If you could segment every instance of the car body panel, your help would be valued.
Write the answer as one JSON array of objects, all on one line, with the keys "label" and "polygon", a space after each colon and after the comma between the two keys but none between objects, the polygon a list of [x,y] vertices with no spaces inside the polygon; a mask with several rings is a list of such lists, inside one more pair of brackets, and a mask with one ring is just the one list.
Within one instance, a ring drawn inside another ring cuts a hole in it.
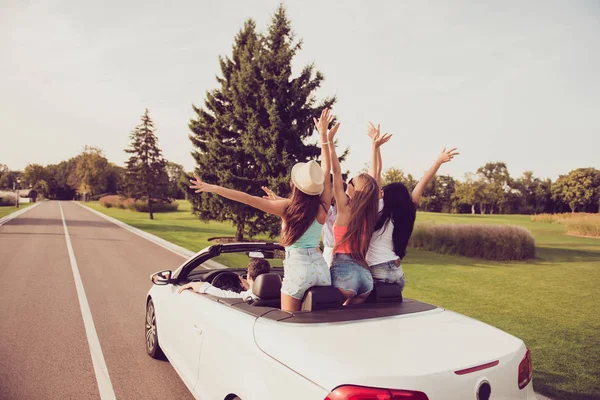
[{"label": "car body panel", "polygon": [[[521,340],[498,329],[459,314],[439,308],[422,313],[345,323],[315,324],[288,324],[262,319],[258,320],[254,331],[257,344],[268,354],[326,389],[331,390],[342,384],[350,384],[377,387],[416,390],[425,392],[431,399],[459,400],[474,398],[479,379],[486,379],[492,386],[495,398],[527,399],[526,391],[519,391],[517,384],[517,373],[519,364],[525,354],[526,348]],[[496,360],[500,361],[497,366],[471,374],[459,376],[455,371],[476,366]]]},{"label": "car body panel", "polygon": [[[165,354],[186,385],[197,399],[223,399],[230,394],[235,394],[244,400],[253,399],[275,400],[283,398],[295,400],[316,399],[322,400],[328,395],[327,391],[288,368],[262,351],[255,343],[253,332],[256,317],[239,311],[217,301],[214,297],[190,292],[178,293],[175,285],[154,286],[147,295],[153,299],[155,305],[159,343]],[[202,329],[200,346],[192,328],[197,319],[196,325]],[[191,368],[197,368],[195,376],[190,375]]]}]

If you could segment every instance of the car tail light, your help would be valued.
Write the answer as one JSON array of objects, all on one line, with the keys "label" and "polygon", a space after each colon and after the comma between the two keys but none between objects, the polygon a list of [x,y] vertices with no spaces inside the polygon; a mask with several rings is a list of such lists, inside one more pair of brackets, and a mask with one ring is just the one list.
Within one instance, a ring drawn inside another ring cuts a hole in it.
[{"label": "car tail light", "polygon": [[532,378],[532,363],[530,351],[528,348],[527,351],[522,361],[520,362],[518,372],[518,385],[519,389],[523,389],[528,385]]},{"label": "car tail light", "polygon": [[374,388],[349,385],[341,386],[332,391],[325,400],[429,400],[425,393],[417,391],[386,389]]}]

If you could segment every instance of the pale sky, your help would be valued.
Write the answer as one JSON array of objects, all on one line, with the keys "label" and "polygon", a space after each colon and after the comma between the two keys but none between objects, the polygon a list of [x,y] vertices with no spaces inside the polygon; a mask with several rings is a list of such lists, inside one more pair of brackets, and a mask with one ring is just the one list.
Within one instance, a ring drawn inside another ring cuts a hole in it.
[{"label": "pale sky", "polygon": [[[304,47],[295,60],[295,70],[312,61],[326,77],[318,98],[334,94],[339,97],[334,112],[342,123],[338,136],[342,146],[352,148],[344,167],[356,173],[369,159],[369,142],[366,136],[367,121],[380,122],[383,130],[395,135],[383,149],[384,168],[395,166],[420,177],[444,146],[457,146],[461,154],[439,172],[459,178],[488,161],[505,161],[513,177],[531,169],[537,176],[554,178],[577,167],[600,167],[600,1],[330,1],[285,1],[296,35],[304,39]],[[123,165],[130,132],[147,107],[158,128],[159,145],[167,159],[184,165],[187,171],[194,167],[187,124],[194,115],[191,105],[203,106],[206,91],[217,87],[218,55],[230,55],[234,37],[247,18],[253,18],[263,32],[280,1],[81,1],[1,0],[0,5],[0,161],[13,169],[23,169],[28,163],[53,164],[79,154],[87,144],[102,148],[109,160]]]}]

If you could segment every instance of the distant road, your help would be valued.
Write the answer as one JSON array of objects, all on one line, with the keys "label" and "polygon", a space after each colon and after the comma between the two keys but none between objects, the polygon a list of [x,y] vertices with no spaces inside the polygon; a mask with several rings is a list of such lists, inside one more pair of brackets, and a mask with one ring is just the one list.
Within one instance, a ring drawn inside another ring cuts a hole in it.
[{"label": "distant road", "polygon": [[[164,269],[174,269],[183,262],[183,258],[103,219],[85,208],[69,202],[46,202],[0,226],[0,399],[7,399],[171,399],[192,399],[190,393],[169,363],[152,360],[144,352],[144,298],[150,286],[149,274]],[[71,254],[65,232],[65,223],[70,238]]]}]

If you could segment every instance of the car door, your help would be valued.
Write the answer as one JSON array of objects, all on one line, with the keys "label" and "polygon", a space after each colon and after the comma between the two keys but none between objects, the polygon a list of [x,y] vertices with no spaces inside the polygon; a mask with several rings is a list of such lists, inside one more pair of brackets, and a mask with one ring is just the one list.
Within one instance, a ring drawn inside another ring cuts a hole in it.
[{"label": "car door", "polygon": [[169,315],[165,319],[170,326],[166,330],[168,344],[167,349],[167,354],[171,363],[178,372],[191,390],[197,382],[199,361],[204,335],[204,325],[202,319],[202,307],[204,300],[200,298],[200,295],[188,290],[181,293],[177,293],[178,286],[171,285],[172,289],[171,297],[169,302],[170,306]]}]

